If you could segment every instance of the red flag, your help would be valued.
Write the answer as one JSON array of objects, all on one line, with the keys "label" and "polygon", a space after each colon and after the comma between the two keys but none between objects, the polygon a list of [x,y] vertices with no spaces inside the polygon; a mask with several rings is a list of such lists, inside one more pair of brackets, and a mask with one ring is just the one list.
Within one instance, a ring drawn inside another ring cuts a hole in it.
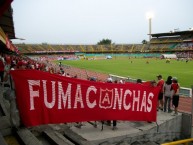
[{"label": "red flag", "polygon": [[156,121],[157,117],[157,100],[159,89],[159,87],[151,87],[139,84],[130,83],[128,84],[118,84],[108,83],[94,82],[72,78],[60,76],[55,74],[34,70],[15,70],[10,72],[13,78],[15,86],[16,98],[17,103],[22,122],[26,126],[33,126],[43,124],[73,122],[89,121],[106,120],[118,120],[141,121]]},{"label": "red flag", "polygon": [[11,42],[8,37],[8,35],[6,35],[6,46],[10,51],[11,49]]}]

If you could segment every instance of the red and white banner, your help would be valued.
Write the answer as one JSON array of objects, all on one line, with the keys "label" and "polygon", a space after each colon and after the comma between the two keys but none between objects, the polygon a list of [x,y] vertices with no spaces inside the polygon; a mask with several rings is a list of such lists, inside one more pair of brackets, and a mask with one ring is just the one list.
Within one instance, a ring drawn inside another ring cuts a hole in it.
[{"label": "red and white banner", "polygon": [[6,35],[6,47],[10,50],[17,53],[18,55],[19,53],[19,51],[17,47],[13,44],[11,44],[13,43],[9,40],[8,35]]},{"label": "red and white banner", "polygon": [[37,125],[54,123],[77,122],[86,121],[109,120],[117,120],[140,121],[156,121],[157,117],[157,101],[158,93],[160,89],[157,87],[151,87],[140,84],[129,83],[127,84],[115,84],[109,83],[95,82],[60,76],[56,74],[52,74],[45,72],[33,70],[15,70],[10,72],[13,78],[15,85],[16,96],[17,104],[19,109],[20,115],[22,121],[25,126],[33,126]]}]

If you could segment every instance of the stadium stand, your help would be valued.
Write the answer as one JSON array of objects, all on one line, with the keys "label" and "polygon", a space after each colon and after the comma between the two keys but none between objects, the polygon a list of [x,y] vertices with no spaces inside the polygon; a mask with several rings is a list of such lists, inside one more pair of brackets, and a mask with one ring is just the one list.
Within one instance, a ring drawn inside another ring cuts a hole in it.
[{"label": "stadium stand", "polygon": [[152,38],[149,43],[145,44],[124,44],[98,45],[69,45],[49,44],[45,43],[41,44],[23,44],[25,43],[19,44],[15,44],[20,50],[22,54],[35,54],[39,53],[44,54],[51,54],[56,53],[58,54],[71,53],[71,54],[76,52],[85,53],[137,53],[141,52],[150,53],[154,52],[161,53],[169,52],[170,53],[175,53],[179,54],[180,52],[187,53],[188,53],[188,55],[184,55],[182,56],[192,57],[192,53],[193,49],[193,32],[192,30],[190,31],[183,31],[164,33],[151,34]]},{"label": "stadium stand", "polygon": [[176,32],[164,33],[152,34],[152,38],[150,42],[151,46],[152,47],[156,48],[156,46],[158,50],[170,52],[170,51],[174,52],[183,51],[192,51],[193,47],[192,43],[193,39],[193,32],[192,30],[190,31],[180,31]]}]

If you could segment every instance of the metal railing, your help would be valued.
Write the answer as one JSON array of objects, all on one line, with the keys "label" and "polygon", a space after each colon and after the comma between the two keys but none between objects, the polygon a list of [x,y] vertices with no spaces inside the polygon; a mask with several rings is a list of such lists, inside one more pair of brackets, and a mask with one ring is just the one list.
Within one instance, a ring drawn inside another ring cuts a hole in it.
[{"label": "metal railing", "polygon": [[[187,97],[192,97],[192,89],[190,88],[180,87],[180,93],[179,91],[180,96]],[[135,83],[137,79],[135,79],[128,77],[124,77],[116,75],[110,74],[108,75],[111,76],[113,80],[118,80],[122,79],[126,81],[127,82],[134,82]]]},{"label": "metal railing", "polygon": [[192,97],[192,89],[190,88],[180,87],[180,93],[179,91],[180,96],[188,97]]}]

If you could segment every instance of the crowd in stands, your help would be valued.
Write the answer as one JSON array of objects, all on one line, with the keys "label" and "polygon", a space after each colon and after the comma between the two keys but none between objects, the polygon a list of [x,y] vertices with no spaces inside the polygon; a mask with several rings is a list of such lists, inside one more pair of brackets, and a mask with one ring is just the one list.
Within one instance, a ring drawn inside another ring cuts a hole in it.
[{"label": "crowd in stands", "polygon": [[183,43],[178,44],[175,48],[178,49],[184,50],[189,49],[193,49],[193,42],[188,42],[190,43],[185,42]]},{"label": "crowd in stands", "polygon": [[152,41],[149,41],[151,42],[146,44],[120,45],[103,45],[105,46],[99,45],[71,45],[73,46],[65,45],[59,47],[62,47],[62,50],[58,49],[58,46],[54,45],[50,45],[46,47],[41,45],[32,45],[24,44],[26,45],[17,44],[17,47],[20,48],[20,52],[23,54],[39,54],[43,55],[48,54],[62,54],[69,53],[73,54],[79,52],[91,52],[89,53],[96,52],[94,53],[101,52],[109,52],[113,53],[120,52],[126,53],[125,52],[133,53],[142,52],[151,52],[176,51],[181,51],[186,50],[184,51],[190,50],[188,51],[193,50],[193,43],[191,42],[181,42],[175,41],[169,42],[171,41],[166,42],[162,41],[160,43]]},{"label": "crowd in stands", "polygon": [[193,52],[179,52],[175,53],[178,59],[179,58],[187,58],[188,59],[193,58]]},{"label": "crowd in stands", "polygon": [[[53,64],[49,61],[45,59],[41,59],[37,60],[31,59],[29,57],[25,57],[16,55],[12,55],[1,53],[0,57],[1,71],[1,82],[5,81],[5,77],[8,75],[10,70],[25,69],[34,69],[48,72],[52,73],[56,73],[58,68],[57,69],[57,65]],[[3,77],[4,75],[4,79]]]},{"label": "crowd in stands", "polygon": [[61,60],[75,60],[79,58],[77,56],[72,54],[73,55],[48,55],[34,56],[29,56],[29,58],[30,58],[37,61],[46,61]]},{"label": "crowd in stands", "polygon": [[165,35],[152,36],[151,41],[146,43],[140,44],[119,44],[99,45],[69,45],[49,44],[45,43],[39,44],[23,44],[25,43],[19,44],[15,44],[16,47],[24,54],[39,54],[37,53],[44,54],[51,54],[49,53],[56,54],[72,53],[79,52],[97,52],[110,52],[114,53],[119,52],[134,52],[132,53],[139,52],[152,52],[156,51],[158,52],[169,51],[173,50],[171,51],[193,50],[193,41],[192,43],[193,38],[193,34],[192,32],[188,32],[188,33]]},{"label": "crowd in stands", "polygon": [[159,38],[152,38],[151,41],[152,45],[154,43],[168,43],[177,42],[181,42],[183,39],[180,37],[163,37]]}]

